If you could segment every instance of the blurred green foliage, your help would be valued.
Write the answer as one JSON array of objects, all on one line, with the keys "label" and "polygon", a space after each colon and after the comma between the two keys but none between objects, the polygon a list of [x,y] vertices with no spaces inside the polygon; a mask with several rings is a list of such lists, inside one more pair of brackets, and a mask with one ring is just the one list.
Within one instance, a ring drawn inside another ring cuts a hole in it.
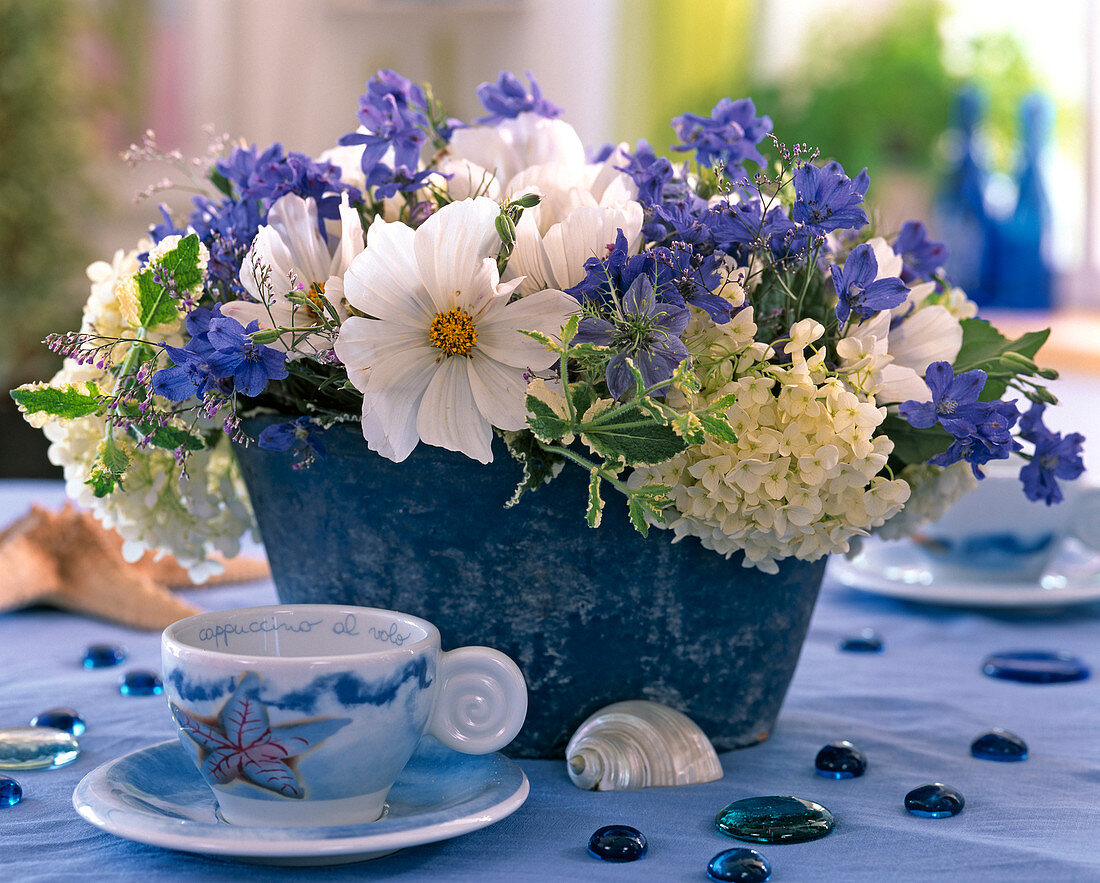
[{"label": "blurred green foliage", "polygon": [[55,360],[40,342],[48,331],[76,328],[87,286],[82,271],[88,260],[80,231],[89,214],[90,190],[86,177],[88,145],[86,106],[73,62],[76,36],[76,7],[73,0],[0,0],[0,319],[0,377],[5,389],[16,383],[48,375]]},{"label": "blurred green foliage", "polygon": [[941,163],[936,149],[949,122],[954,97],[964,84],[973,84],[989,96],[985,133],[996,165],[1009,167],[1017,138],[1019,101],[1038,85],[1020,42],[1011,35],[994,32],[971,41],[963,52],[950,56],[940,28],[946,11],[941,3],[910,0],[898,4],[886,16],[860,16],[858,5],[834,13],[809,30],[814,36],[801,52],[803,61],[777,82],[757,81],[749,89],[759,108],[772,115],[777,136],[786,142],[799,141],[821,149],[824,157],[838,159],[852,174],[864,167],[875,169],[899,167],[931,174]]}]

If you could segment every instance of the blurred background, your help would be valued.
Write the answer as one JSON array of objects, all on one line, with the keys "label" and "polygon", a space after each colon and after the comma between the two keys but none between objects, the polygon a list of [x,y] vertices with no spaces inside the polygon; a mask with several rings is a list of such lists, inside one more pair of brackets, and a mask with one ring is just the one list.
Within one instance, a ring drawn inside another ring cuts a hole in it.
[{"label": "blurred background", "polygon": [[[531,72],[588,144],[645,138],[662,154],[674,139],[668,120],[688,110],[707,115],[719,98],[752,96],[783,142],[807,142],[854,174],[867,165],[879,231],[890,235],[908,218],[922,219],[953,252],[947,270],[999,325],[1021,330],[1049,325],[1054,329],[1045,362],[1063,370],[1100,370],[1100,13],[1089,0],[859,0],[64,0],[0,0],[0,382],[4,389],[52,374],[56,361],[39,342],[48,331],[77,328],[87,291],[86,266],[131,246],[158,217],[157,202],[186,210],[191,193],[170,191],[136,203],[133,197],[169,171],[149,164],[130,169],[119,154],[151,128],[160,146],[190,156],[206,152],[212,133],[318,154],[356,126],[357,98],[371,73],[388,66],[417,81],[430,81],[452,115],[469,120],[481,113],[473,90],[503,69]],[[40,433],[25,426],[5,394],[0,399],[0,476],[51,474]]]}]

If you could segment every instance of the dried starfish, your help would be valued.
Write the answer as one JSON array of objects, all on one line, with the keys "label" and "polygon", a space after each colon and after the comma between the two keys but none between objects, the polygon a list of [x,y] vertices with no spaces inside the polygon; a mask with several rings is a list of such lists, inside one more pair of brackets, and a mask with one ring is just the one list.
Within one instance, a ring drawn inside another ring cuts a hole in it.
[{"label": "dried starfish", "polygon": [[[195,614],[199,609],[172,595],[166,586],[193,585],[185,569],[170,555],[155,561],[151,552],[135,563],[126,563],[121,554],[123,539],[114,531],[106,529],[88,512],[78,512],[68,504],[61,512],[52,512],[38,506],[0,533],[0,612],[35,604],[43,604],[90,615],[142,629],[158,630],[181,618]],[[268,577],[267,562],[252,558],[221,559],[225,570],[210,582],[241,582]]]}]

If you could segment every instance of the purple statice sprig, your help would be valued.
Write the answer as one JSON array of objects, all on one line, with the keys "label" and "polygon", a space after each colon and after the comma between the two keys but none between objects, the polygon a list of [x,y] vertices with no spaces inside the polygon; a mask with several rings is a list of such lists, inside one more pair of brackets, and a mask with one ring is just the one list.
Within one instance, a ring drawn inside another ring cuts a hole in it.
[{"label": "purple statice sprig", "polygon": [[263,429],[257,437],[256,442],[260,448],[276,452],[288,452],[293,451],[294,457],[292,468],[297,470],[307,468],[316,461],[324,459],[326,450],[321,438],[322,429],[311,417],[301,416],[294,420],[271,425]]},{"label": "purple statice sprig", "polygon": [[945,361],[937,361],[928,366],[924,377],[933,398],[928,402],[908,401],[899,405],[899,413],[913,428],[926,429],[938,424],[950,434],[952,441],[947,450],[930,458],[928,462],[934,465],[947,466],[960,461],[969,462],[976,478],[984,477],[980,467],[991,460],[1004,459],[1021,447],[1010,432],[1020,417],[1015,402],[1000,400],[985,402],[978,400],[988,379],[985,371],[976,369],[956,375],[951,365]]},{"label": "purple statice sprig", "polygon": [[542,117],[552,119],[557,117],[562,113],[562,109],[542,95],[540,87],[532,74],[528,70],[526,74],[530,87],[525,86],[519,78],[509,71],[501,71],[495,83],[482,83],[477,89],[477,97],[488,114],[475,121],[480,124],[495,125],[507,119],[515,119],[522,113],[532,113]]},{"label": "purple statice sprig", "polygon": [[905,302],[909,295],[909,290],[899,277],[888,277],[877,279],[878,263],[871,245],[864,243],[853,249],[846,258],[843,267],[832,266],[831,276],[837,297],[836,314],[838,321],[843,325],[853,313],[862,321],[871,317],[880,311],[893,309]]},{"label": "purple statice sprig", "polygon": [[1085,469],[1082,453],[1085,437],[1079,433],[1071,433],[1067,435],[1050,430],[1043,421],[1045,403],[1033,402],[1030,408],[1020,419],[1020,437],[1034,445],[1034,451],[1029,455],[1023,455],[1028,461],[1020,470],[1020,479],[1023,484],[1025,496],[1031,501],[1044,501],[1048,506],[1063,501],[1064,495],[1058,482],[1078,479]]}]

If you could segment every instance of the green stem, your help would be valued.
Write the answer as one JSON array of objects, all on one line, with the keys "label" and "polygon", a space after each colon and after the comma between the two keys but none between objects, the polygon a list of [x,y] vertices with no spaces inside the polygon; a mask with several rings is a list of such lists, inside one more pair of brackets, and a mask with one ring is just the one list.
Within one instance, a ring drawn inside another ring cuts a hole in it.
[{"label": "green stem", "polygon": [[601,477],[629,498],[633,493],[630,488],[623,482],[606,471],[604,467],[589,460],[560,445],[555,445],[538,442],[539,447],[549,453],[556,453],[573,462],[590,472],[595,469]]}]

